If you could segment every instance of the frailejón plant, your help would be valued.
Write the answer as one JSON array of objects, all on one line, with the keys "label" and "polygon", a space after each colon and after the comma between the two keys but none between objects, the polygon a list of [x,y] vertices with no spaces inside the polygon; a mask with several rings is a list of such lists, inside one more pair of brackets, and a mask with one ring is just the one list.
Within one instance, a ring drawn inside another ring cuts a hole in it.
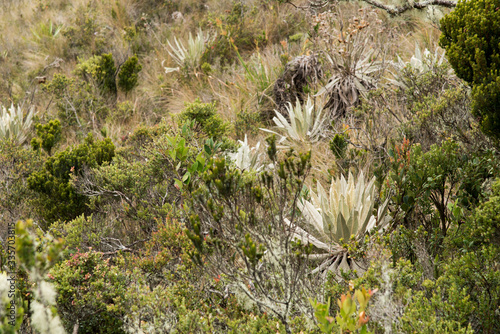
[{"label": "frailej\u00f3n plant", "polygon": [[192,70],[199,66],[201,57],[206,49],[206,44],[212,39],[208,33],[204,33],[200,28],[195,39],[190,32],[187,47],[175,37],[174,38],[175,45],[168,41],[169,50],[167,50],[169,54],[178,66],[174,68],[168,67],[164,67],[167,74],[168,73],[183,69]]},{"label": "frailej\u00f3n plant", "polygon": [[19,105],[16,109],[12,103],[8,111],[3,105],[0,117],[0,139],[12,139],[19,144],[23,144],[26,140],[27,136],[32,124],[32,119],[34,112],[34,108],[30,108],[25,119],[24,120],[22,108]]},{"label": "frailej\u00f3n plant", "polygon": [[[391,83],[404,89],[408,89],[411,85],[406,81],[408,80],[407,71],[411,71],[417,75],[422,75],[434,70],[442,65],[446,64],[445,54],[444,52],[440,53],[438,47],[432,54],[427,48],[422,52],[417,43],[415,46],[415,53],[408,62],[403,61],[398,54],[397,61],[392,63],[392,66],[395,70],[395,72],[391,72],[394,78],[395,79],[388,79]],[[453,70],[449,68],[447,75],[453,75]]]},{"label": "frailej\u00f3n plant", "polygon": [[286,107],[290,122],[279,112],[275,109],[276,116],[273,120],[281,134],[267,129],[261,129],[264,131],[280,135],[282,140],[287,139],[297,142],[308,142],[313,143],[318,141],[322,132],[325,118],[322,115],[322,107],[317,107],[309,95],[306,102],[302,107],[299,100],[296,101],[295,108],[289,101]]},{"label": "frailej\u00f3n plant", "polygon": [[376,201],[375,186],[375,176],[366,185],[363,173],[361,172],[356,183],[352,173],[348,177],[348,181],[342,176],[332,182],[328,195],[318,181],[317,188],[317,193],[310,191],[312,203],[306,200],[298,203],[298,207],[306,219],[308,225],[303,227],[295,226],[296,237],[305,243],[311,243],[321,251],[312,257],[322,262],[313,272],[328,271],[359,269],[359,263],[350,258],[347,249],[342,246],[343,242],[348,242],[353,236],[355,241],[363,242],[365,235],[375,227],[383,228],[390,222],[390,216],[386,215],[388,200],[380,205],[376,217],[372,213]]},{"label": "frailej\u00f3n plant", "polygon": [[249,147],[247,139],[247,135],[245,135],[244,141],[238,141],[241,145],[236,152],[229,154],[229,157],[236,167],[242,170],[253,170],[258,171],[262,168],[262,164],[261,159],[262,153],[259,153],[260,142],[257,143],[255,147]]}]

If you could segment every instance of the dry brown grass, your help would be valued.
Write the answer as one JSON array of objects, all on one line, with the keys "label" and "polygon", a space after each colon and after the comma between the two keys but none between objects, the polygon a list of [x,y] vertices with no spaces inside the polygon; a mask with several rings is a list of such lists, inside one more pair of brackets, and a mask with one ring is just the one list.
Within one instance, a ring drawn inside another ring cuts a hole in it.
[{"label": "dry brown grass", "polygon": [[[31,32],[51,22],[55,25],[64,25],[65,29],[74,26],[79,15],[89,11],[98,30],[97,35],[106,41],[104,52],[112,52],[118,64],[130,56],[135,48],[140,50],[139,58],[142,65],[138,87],[126,96],[120,93],[117,102],[130,101],[134,104],[133,114],[125,120],[107,120],[101,124],[115,142],[119,143],[120,139],[140,124],[152,125],[171,114],[177,114],[185,108],[185,104],[199,98],[204,102],[216,101],[219,113],[227,121],[234,123],[240,111],[273,115],[276,107],[272,91],[274,83],[283,70],[286,61],[325,47],[311,42],[304,37],[299,43],[286,41],[292,32],[300,31],[305,35],[314,29],[306,12],[285,4],[250,1],[245,2],[250,11],[254,6],[259,15],[245,17],[242,23],[247,30],[263,31],[269,44],[249,51],[242,52],[243,62],[254,74],[249,73],[238,59],[232,66],[222,68],[217,63],[212,65],[212,73],[192,73],[187,78],[174,73],[166,74],[161,62],[169,67],[172,63],[165,43],[175,36],[183,41],[202,24],[208,32],[206,16],[209,11],[213,17],[229,14],[233,2],[229,0],[220,1],[210,0],[203,4],[193,0],[183,1],[166,6],[159,6],[160,1],[150,0],[99,1],[87,0],[77,0],[70,3],[60,0],[52,1],[48,7],[40,7],[39,3],[31,1],[4,1],[0,9],[0,28],[4,32],[1,37],[0,58],[0,75],[10,79],[0,84],[0,100],[4,102],[32,97],[43,120],[56,116],[57,112],[49,97],[44,95],[39,86],[32,86],[34,76],[44,75],[49,81],[56,72],[71,76],[77,62],[75,58],[68,57],[68,40],[62,32],[56,38],[39,40]],[[384,22],[384,33],[373,32],[378,40],[378,45],[385,44],[386,59],[395,59],[397,53],[404,59],[411,57],[416,39],[422,48],[432,49],[438,39],[439,31],[416,18],[401,18],[406,24],[398,24],[388,19],[386,14],[379,11],[378,15]],[[378,129],[374,118],[365,124],[355,117],[345,119],[329,131],[330,135],[315,147],[315,162],[325,171],[338,169],[328,148],[328,142],[335,132],[340,131],[343,123],[359,133],[352,137],[357,146],[365,142],[381,144],[387,131]],[[344,20],[359,15],[360,5],[343,2],[340,6]],[[125,39],[125,28],[136,26],[137,36],[132,42]],[[88,45],[81,55],[85,58],[98,50],[96,45]],[[79,136],[69,130],[66,145],[80,141]],[[65,60],[58,67],[47,67],[58,57]],[[171,15],[175,10],[184,14],[181,20],[174,20]],[[249,142],[263,141],[265,134],[260,133],[254,138],[249,138]],[[100,136],[100,129],[94,129],[95,135]],[[385,120],[384,129],[391,125]],[[259,74],[266,73],[261,78],[255,77]]]}]

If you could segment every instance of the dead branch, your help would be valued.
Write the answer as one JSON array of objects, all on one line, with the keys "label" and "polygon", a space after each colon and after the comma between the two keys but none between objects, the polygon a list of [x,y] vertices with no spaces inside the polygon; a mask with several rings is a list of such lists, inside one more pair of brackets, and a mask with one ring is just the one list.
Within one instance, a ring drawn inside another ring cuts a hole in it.
[{"label": "dead branch", "polygon": [[454,8],[457,3],[453,1],[449,0],[431,0],[420,2],[412,2],[408,1],[405,5],[401,6],[392,6],[386,5],[374,0],[361,0],[373,6],[384,10],[392,16],[399,15],[409,10],[416,9],[423,9],[429,6],[440,6],[448,8]]},{"label": "dead branch", "polygon": [[[415,2],[409,1],[405,4],[401,6],[393,6],[384,4],[375,0],[358,0],[367,3],[374,7],[384,10],[392,16],[400,15],[405,12],[409,10],[418,9],[423,9],[429,6],[439,6],[449,8],[453,8],[457,6],[457,2],[450,0],[430,0],[419,2]],[[319,8],[323,7],[328,4],[333,0],[326,0],[322,2],[310,1],[310,6],[315,8]],[[284,2],[289,4],[298,9],[307,9],[307,6],[298,6],[294,4],[291,0]]]}]

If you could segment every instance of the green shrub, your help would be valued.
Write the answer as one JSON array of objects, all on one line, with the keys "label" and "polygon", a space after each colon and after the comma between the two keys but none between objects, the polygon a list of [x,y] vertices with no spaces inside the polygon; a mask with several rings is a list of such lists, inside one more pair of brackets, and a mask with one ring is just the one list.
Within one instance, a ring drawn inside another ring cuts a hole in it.
[{"label": "green shrub", "polygon": [[[450,228],[458,224],[467,210],[473,209],[481,198],[481,186],[485,180],[492,176],[498,165],[491,152],[476,152],[470,153],[463,150],[458,143],[452,140],[443,141],[440,146],[433,144],[428,152],[424,152],[419,144],[411,146],[408,140],[404,140],[402,145],[397,146],[389,151],[390,159],[390,169],[388,176],[387,183],[392,190],[392,202],[397,205],[398,211],[394,216],[395,220],[403,225],[411,233],[412,244],[416,244],[415,238],[421,233],[425,234],[427,250],[433,257],[442,251],[442,243]],[[396,249],[404,243],[395,243]],[[418,231],[420,225],[424,230]]]},{"label": "green shrub", "polygon": [[75,11],[73,21],[62,29],[63,36],[67,38],[68,42],[64,51],[65,55],[69,58],[75,59],[79,56],[84,55],[99,54],[105,51],[109,44],[106,41],[106,37],[101,33],[103,29],[98,19],[98,15],[95,4],[89,3],[88,4],[79,6]]},{"label": "green shrub", "polygon": [[246,308],[257,307],[271,315],[283,325],[286,331],[290,332],[291,321],[298,316],[308,315],[311,307],[306,300],[310,292],[320,288],[310,278],[311,266],[304,254],[311,254],[312,247],[301,241],[293,232],[304,219],[297,214],[296,205],[311,166],[310,161],[311,153],[299,154],[288,152],[287,157],[280,161],[276,159],[276,137],[268,138],[268,155],[276,167],[259,175],[243,172],[229,164],[223,159],[211,159],[202,175],[202,179],[192,189],[193,201],[188,204],[193,213],[189,218],[187,234],[196,249],[190,254],[194,262],[201,266],[204,271],[224,282]]},{"label": "green shrub", "polygon": [[478,206],[471,217],[467,219],[461,227],[456,229],[455,233],[449,237],[452,248],[459,256],[443,266],[442,270],[444,273],[442,277],[443,281],[455,284],[466,292],[470,299],[469,315],[470,321],[475,331],[479,333],[496,333],[500,327],[500,318],[498,314],[500,307],[500,271],[498,271],[498,260],[500,256],[500,178],[493,185],[493,190],[489,199]]},{"label": "green shrub", "polygon": [[117,89],[116,84],[116,77],[117,71],[113,57],[111,53],[109,54],[103,54],[99,56],[94,56],[84,61],[81,59],[75,72],[88,80],[93,80],[103,93],[112,93],[116,94]]},{"label": "green shrub", "polygon": [[119,306],[122,299],[125,294],[129,284],[127,276],[115,266],[109,264],[109,260],[105,259],[102,253],[90,252],[86,253],[75,253],[67,260],[55,266],[51,271],[49,277],[55,286],[58,293],[57,300],[57,308],[62,317],[64,326],[68,332],[72,332],[75,324],[79,324],[78,333],[124,333],[121,327],[123,323],[122,319],[124,312]]},{"label": "green shrub", "polygon": [[93,135],[89,134],[82,144],[75,147],[64,150],[47,159],[42,170],[32,173],[28,179],[28,184],[29,188],[36,191],[40,195],[36,204],[39,214],[46,219],[47,224],[57,220],[70,220],[75,218],[88,210],[87,204],[89,199],[77,193],[70,180],[72,175],[78,176],[84,166],[93,167],[103,164],[105,162],[110,162],[114,155],[115,147],[109,138],[102,141],[94,141]]},{"label": "green shrub", "polygon": [[138,63],[138,59],[136,55],[132,56],[134,57],[129,57],[121,67],[118,76],[118,85],[123,91],[127,93],[137,86],[138,78],[138,74],[142,69],[142,65]]},{"label": "green shrub", "polygon": [[27,149],[18,146],[15,142],[8,140],[0,140],[0,190],[0,203],[1,221],[0,226],[5,226],[1,223],[14,223],[21,218],[26,218],[32,215],[32,210],[28,202],[35,193],[27,187],[27,179],[30,174],[40,169],[43,165],[42,157],[31,149]]},{"label": "green shrub", "polygon": [[198,98],[192,103],[187,103],[185,109],[178,115],[179,124],[181,127],[189,121],[195,121],[195,131],[203,133],[210,138],[217,140],[221,139],[229,133],[230,125],[222,120],[216,109],[215,103],[202,103]]},{"label": "green shrub", "polygon": [[500,63],[500,17],[497,12],[500,5],[500,0],[474,0],[470,1],[459,1],[455,9],[441,20],[442,33],[439,44],[445,49],[450,63],[455,70],[458,76],[472,85],[474,101],[473,106],[473,113],[482,118],[482,129],[488,134],[498,138],[500,131],[500,81],[499,77]]},{"label": "green shrub", "polygon": [[61,132],[62,128],[59,120],[55,119],[57,120],[52,120],[48,123],[44,125],[40,124],[36,125],[37,138],[32,138],[31,145],[35,151],[42,148],[46,151],[48,155],[51,155],[52,148],[60,141],[61,137]]},{"label": "green shrub", "polygon": [[61,74],[55,74],[52,80],[43,86],[44,91],[52,95],[58,111],[58,117],[65,129],[70,126],[77,126],[84,136],[88,126],[97,121],[103,120],[106,116],[109,110],[107,100],[100,92],[100,88],[89,82]]},{"label": "green shrub", "polygon": [[345,157],[347,148],[349,144],[348,139],[349,141],[349,136],[346,132],[346,134],[336,134],[329,144],[330,149],[334,155],[337,159],[342,159]]},{"label": "green shrub", "polygon": [[236,120],[234,126],[236,134],[239,138],[244,138],[245,134],[255,135],[259,134],[259,130],[262,126],[261,121],[261,114],[258,112],[251,112],[246,109],[236,113]]}]

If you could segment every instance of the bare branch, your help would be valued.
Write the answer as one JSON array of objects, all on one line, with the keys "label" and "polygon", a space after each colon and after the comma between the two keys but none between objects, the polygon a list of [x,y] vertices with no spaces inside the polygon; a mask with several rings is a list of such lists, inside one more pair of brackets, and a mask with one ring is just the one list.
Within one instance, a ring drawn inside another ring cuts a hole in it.
[{"label": "bare branch", "polygon": [[[419,2],[415,2],[409,1],[402,6],[397,6],[387,5],[382,3],[375,0],[358,0],[367,3],[374,7],[384,10],[392,16],[399,15],[409,10],[418,9],[423,9],[429,6],[439,6],[448,8],[452,8],[456,7],[457,2],[450,0],[430,0]],[[322,2],[314,1],[310,1],[310,6],[315,8],[319,8],[324,7],[328,4],[332,2],[332,0],[326,0]],[[298,6],[294,4],[291,0],[287,0],[285,3],[289,4],[298,9],[307,9],[307,6]]]},{"label": "bare branch", "polygon": [[401,6],[389,6],[374,0],[361,0],[373,6],[384,10],[390,14],[394,16],[399,15],[409,10],[416,9],[423,9],[429,6],[440,6],[448,8],[454,8],[457,3],[453,1],[449,0],[430,0],[419,2],[412,2],[408,1],[405,5]]}]

